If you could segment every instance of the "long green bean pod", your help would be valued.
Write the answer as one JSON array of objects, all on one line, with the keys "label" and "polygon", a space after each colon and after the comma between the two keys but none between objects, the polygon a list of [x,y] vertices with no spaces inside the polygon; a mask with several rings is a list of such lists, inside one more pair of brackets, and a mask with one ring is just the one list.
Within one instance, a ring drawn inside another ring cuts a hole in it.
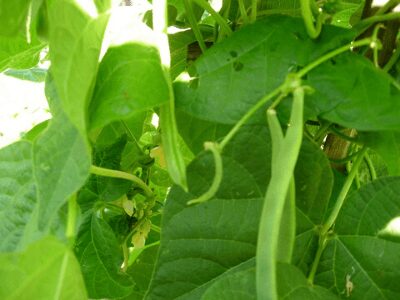
[{"label": "long green bean pod", "polygon": [[257,299],[264,300],[274,300],[278,299],[277,290],[276,266],[278,255],[278,251],[281,222],[286,199],[300,149],[302,139],[303,121],[304,91],[302,87],[296,87],[293,92],[293,102],[289,127],[284,138],[276,114],[273,110],[268,111],[268,120],[273,144],[278,142],[278,146],[273,145],[271,177],[264,201],[259,228],[256,259],[256,275]]},{"label": "long green bean pod", "polygon": [[175,117],[174,91],[173,93],[172,83],[169,72],[170,66],[170,55],[167,32],[167,4],[166,0],[153,0],[153,27],[155,32],[159,34],[159,48],[161,61],[163,65],[165,79],[168,85],[169,95],[168,103],[165,104],[160,107],[160,122],[162,143],[168,171],[170,176],[174,183],[180,186],[187,191],[186,168],[184,162],[183,156],[178,146],[178,136],[179,138]]}]

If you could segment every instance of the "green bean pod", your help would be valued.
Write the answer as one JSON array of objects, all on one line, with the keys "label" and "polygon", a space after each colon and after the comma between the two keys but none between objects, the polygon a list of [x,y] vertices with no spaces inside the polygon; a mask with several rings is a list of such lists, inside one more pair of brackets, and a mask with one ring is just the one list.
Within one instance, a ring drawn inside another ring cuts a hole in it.
[{"label": "green bean pod", "polygon": [[[262,300],[273,300],[278,299],[277,291],[276,264],[281,255],[278,253],[281,228],[282,217],[290,185],[300,149],[303,131],[303,117],[304,95],[303,87],[296,87],[293,92],[293,102],[289,126],[284,137],[278,120],[275,111],[269,110],[267,114],[269,123],[272,141],[272,158],[271,177],[264,201],[259,228],[256,258],[256,275],[257,299]],[[284,257],[288,258],[288,253]]]},{"label": "green bean pod", "polygon": [[187,190],[186,167],[184,161],[183,156],[178,146],[178,132],[175,117],[173,99],[170,102],[160,107],[160,118],[161,136],[165,159],[166,161],[167,169],[171,178],[174,183],[182,187],[186,192]]}]

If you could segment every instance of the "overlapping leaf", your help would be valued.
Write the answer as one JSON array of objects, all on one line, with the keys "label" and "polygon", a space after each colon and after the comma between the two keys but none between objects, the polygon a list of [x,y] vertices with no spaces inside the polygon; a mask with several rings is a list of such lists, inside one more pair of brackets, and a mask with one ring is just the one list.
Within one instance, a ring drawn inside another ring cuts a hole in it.
[{"label": "overlapping leaf", "polygon": [[[301,19],[278,16],[271,16],[239,30],[230,37],[215,45],[199,58],[194,65],[196,72],[191,82],[187,83],[179,82],[175,85],[177,108],[196,118],[203,120],[226,124],[234,124],[260,99],[283,82],[289,72],[293,72],[330,50],[346,42],[352,35],[351,31],[329,26],[325,27],[317,43],[309,38],[305,30]],[[259,117],[265,113],[260,109]],[[256,118],[255,122],[261,120]]]},{"label": "overlapping leaf", "polygon": [[37,11],[41,3],[41,0],[36,1],[20,0],[12,1],[2,0],[0,3],[0,71],[9,68],[14,68],[18,69],[34,67],[38,62],[40,52],[45,45],[40,43],[36,37],[36,23]]},{"label": "overlapping leaf", "polygon": [[75,251],[81,266],[82,271],[90,298],[119,298],[127,295],[132,291],[133,283],[129,276],[121,271],[121,266],[123,261],[122,250],[114,233],[109,225],[95,212],[87,218],[85,222],[80,228],[80,232],[77,241]]},{"label": "overlapping leaf", "polygon": [[25,237],[24,232],[33,230],[27,230],[28,224],[35,223],[34,213],[37,201],[36,196],[36,186],[33,176],[32,153],[32,143],[21,141],[0,150],[0,188],[1,192],[0,197],[0,252],[13,251],[24,246],[24,241],[30,237]]},{"label": "overlapping leaf", "polygon": [[87,107],[88,107],[98,67],[98,62],[103,36],[108,20],[108,15],[103,14],[95,18],[90,16],[73,0],[58,0],[54,1],[49,1],[48,9],[49,23],[49,38],[52,66],[52,72],[61,102],[62,107],[67,116],[84,136],[86,129]]},{"label": "overlapping leaf", "polygon": [[396,176],[377,180],[363,187],[349,196],[337,220],[335,228],[337,234],[329,244],[323,256],[316,280],[320,284],[331,288],[340,294],[345,292],[346,285],[350,280],[354,288],[350,292],[352,299],[397,299],[400,294],[400,288],[396,282],[400,276],[399,266],[400,260],[398,253],[400,252],[400,233],[395,225],[400,215],[400,179]]},{"label": "overlapping leaf", "polygon": [[[224,150],[223,156],[224,172],[222,183],[215,197],[205,203],[193,206],[187,206],[186,202],[205,191],[213,176],[213,161],[211,155],[203,152],[188,168],[189,189],[191,193],[187,194],[177,187],[173,187],[168,197],[163,217],[161,243],[158,261],[147,299],[173,299],[179,297],[183,299],[202,298],[209,299],[223,292],[224,287],[235,285],[237,289],[243,288],[243,294],[239,293],[237,299],[246,299],[248,288],[247,283],[254,285],[254,279],[248,280],[249,273],[242,268],[244,263],[254,258],[257,236],[260,211],[270,176],[270,142],[268,130],[265,126],[249,126],[244,128]],[[300,198],[313,207],[312,200],[318,193],[311,194],[309,200],[302,194],[306,191],[319,191],[321,183],[312,177],[307,182],[303,181],[303,185],[311,185],[299,190]],[[323,156],[317,146],[307,145],[303,146],[305,152],[299,156],[308,161],[313,160],[311,153]],[[308,252],[300,245],[294,250]],[[313,223],[307,229],[313,235]],[[332,180],[327,177],[328,190]],[[321,201],[326,202],[330,196],[326,196]],[[241,276],[236,271],[245,271]],[[299,174],[305,167],[300,166]],[[241,280],[243,274],[246,279]],[[310,168],[315,169],[316,164]],[[308,165],[305,161],[304,166]]]},{"label": "overlapping leaf", "polygon": [[308,77],[308,83],[317,91],[309,96],[309,100],[317,111],[319,115],[328,120],[350,128],[354,128],[365,131],[370,130],[398,130],[400,127],[400,90],[394,87],[389,76],[381,70],[377,69],[372,63],[363,57],[353,54],[346,54],[333,59],[311,72]]},{"label": "overlapping leaf", "polygon": [[141,112],[164,103],[168,100],[168,91],[157,48],[151,45],[146,45],[139,42],[109,48],[101,63],[94,93],[94,97],[90,108],[91,120],[91,128],[96,128],[101,127],[113,121],[121,119],[127,119],[136,113]]},{"label": "overlapping leaf", "polygon": [[8,253],[0,254],[0,279],[2,283],[0,291],[0,298],[9,300],[26,299],[86,299],[87,295],[79,265],[72,251],[54,238],[47,237],[33,244],[23,252],[15,253]]}]

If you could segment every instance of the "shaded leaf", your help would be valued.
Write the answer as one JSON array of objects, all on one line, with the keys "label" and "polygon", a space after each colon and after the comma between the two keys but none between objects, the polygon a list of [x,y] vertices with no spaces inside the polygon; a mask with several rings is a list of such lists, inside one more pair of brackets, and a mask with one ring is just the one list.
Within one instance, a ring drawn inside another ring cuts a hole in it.
[{"label": "shaded leaf", "polygon": [[317,68],[308,75],[308,83],[317,91],[309,96],[309,100],[315,108],[318,114],[323,118],[349,128],[355,128],[359,130],[398,130],[400,126],[400,103],[398,100],[400,97],[400,90],[392,86],[390,77],[383,71],[378,69],[369,61],[365,58],[352,53],[349,53],[333,59]]},{"label": "shaded leaf", "polygon": [[331,300],[339,298],[324,288],[314,285],[310,285],[306,278],[301,271],[292,265],[286,264],[282,264],[278,264],[278,270],[277,274],[278,282],[278,292],[280,299],[307,300],[311,299],[314,300],[323,300],[328,299]]},{"label": "shaded leaf", "polygon": [[101,63],[94,93],[94,97],[90,107],[91,125],[91,129],[101,127],[113,121],[130,118],[134,114],[146,110],[164,103],[168,100],[168,89],[162,68],[158,50],[154,45],[145,45],[142,41],[139,41],[115,47],[109,48]]},{"label": "shaded leaf", "polygon": [[400,214],[400,179],[397,177],[380,179],[364,186],[357,191],[352,193],[347,199],[336,222],[335,229],[337,235],[329,243],[322,257],[316,278],[317,283],[331,288],[340,294],[344,294],[347,280],[351,280],[354,287],[351,293],[353,299],[397,299],[400,295],[400,288],[396,282],[400,276],[399,266],[400,258],[398,254],[400,250],[400,242],[398,229],[390,230],[390,222],[395,222]]},{"label": "shaded leaf", "polygon": [[361,133],[361,139],[366,142],[364,143],[373,149],[381,156],[385,163],[387,167],[388,171],[390,175],[396,176],[400,175],[400,133],[395,131],[383,131],[379,132],[369,132]]},{"label": "shaded leaf", "polygon": [[84,224],[81,225],[79,234],[76,242],[75,251],[81,266],[82,271],[88,291],[89,297],[97,299],[104,298],[119,298],[127,295],[132,291],[133,283],[129,276],[121,271],[121,266],[123,261],[122,250],[114,233],[109,225],[95,212],[87,218]]},{"label": "shaded leaf", "polygon": [[150,246],[149,248],[145,248],[135,260],[133,264],[128,268],[127,273],[131,276],[135,283],[135,285],[132,294],[126,297],[126,300],[140,300],[144,299],[145,294],[148,289],[156,260],[159,247],[157,246]]},{"label": "shaded leaf", "polygon": [[[291,18],[283,16],[271,16],[244,27],[208,50],[194,63],[195,71],[191,73],[193,77],[190,82],[176,82],[175,87],[177,108],[189,115],[202,120],[225,124],[234,124],[260,99],[282,83],[289,72],[293,72],[320,56],[329,50],[342,44],[347,40],[352,37],[353,33],[336,27],[326,26],[317,42],[309,38],[304,28],[302,19]],[[253,124],[264,120],[264,108],[258,112],[258,118],[254,118]]]},{"label": "shaded leaf", "polygon": [[14,77],[19,79],[24,80],[35,82],[43,82],[45,79],[47,73],[47,69],[37,68],[30,68],[32,69],[20,70],[10,69],[3,73],[6,75]]},{"label": "shaded leaf", "polygon": [[253,126],[244,128],[225,149],[223,154],[224,174],[220,188],[214,198],[205,203],[193,206],[187,206],[186,202],[194,198],[205,191],[213,176],[213,159],[209,153],[203,153],[188,166],[188,179],[190,194],[186,193],[178,187],[173,187],[168,196],[163,216],[160,252],[154,275],[147,295],[148,299],[173,299],[179,297],[186,299],[200,298],[211,285],[219,278],[242,263],[254,257],[256,244],[259,217],[270,170],[269,162],[270,144],[269,134],[266,126]]}]

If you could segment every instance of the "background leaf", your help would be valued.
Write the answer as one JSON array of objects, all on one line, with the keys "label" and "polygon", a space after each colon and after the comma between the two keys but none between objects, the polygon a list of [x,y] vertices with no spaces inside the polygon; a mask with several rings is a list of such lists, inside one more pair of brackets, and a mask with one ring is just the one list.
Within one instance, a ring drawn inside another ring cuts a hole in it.
[{"label": "background leaf", "polygon": [[21,70],[10,69],[3,73],[6,75],[14,77],[19,79],[24,80],[35,82],[43,82],[45,79],[47,73],[47,69],[37,68],[33,68],[29,69]]},{"label": "background leaf", "polygon": [[28,142],[22,141],[4,148],[0,150],[0,188],[1,192],[0,197],[0,252],[14,251],[23,248],[26,240],[30,238],[25,236],[26,229],[29,225],[35,222],[34,213],[36,206],[36,185],[33,176],[32,153],[32,144]]},{"label": "background leaf", "polygon": [[132,291],[133,283],[129,276],[121,271],[121,266],[123,261],[122,250],[116,237],[110,226],[97,214],[100,212],[95,212],[86,219],[84,224],[80,227],[80,231],[76,242],[75,251],[80,263],[88,292],[90,298],[100,299],[101,298],[119,298],[127,295]]}]

